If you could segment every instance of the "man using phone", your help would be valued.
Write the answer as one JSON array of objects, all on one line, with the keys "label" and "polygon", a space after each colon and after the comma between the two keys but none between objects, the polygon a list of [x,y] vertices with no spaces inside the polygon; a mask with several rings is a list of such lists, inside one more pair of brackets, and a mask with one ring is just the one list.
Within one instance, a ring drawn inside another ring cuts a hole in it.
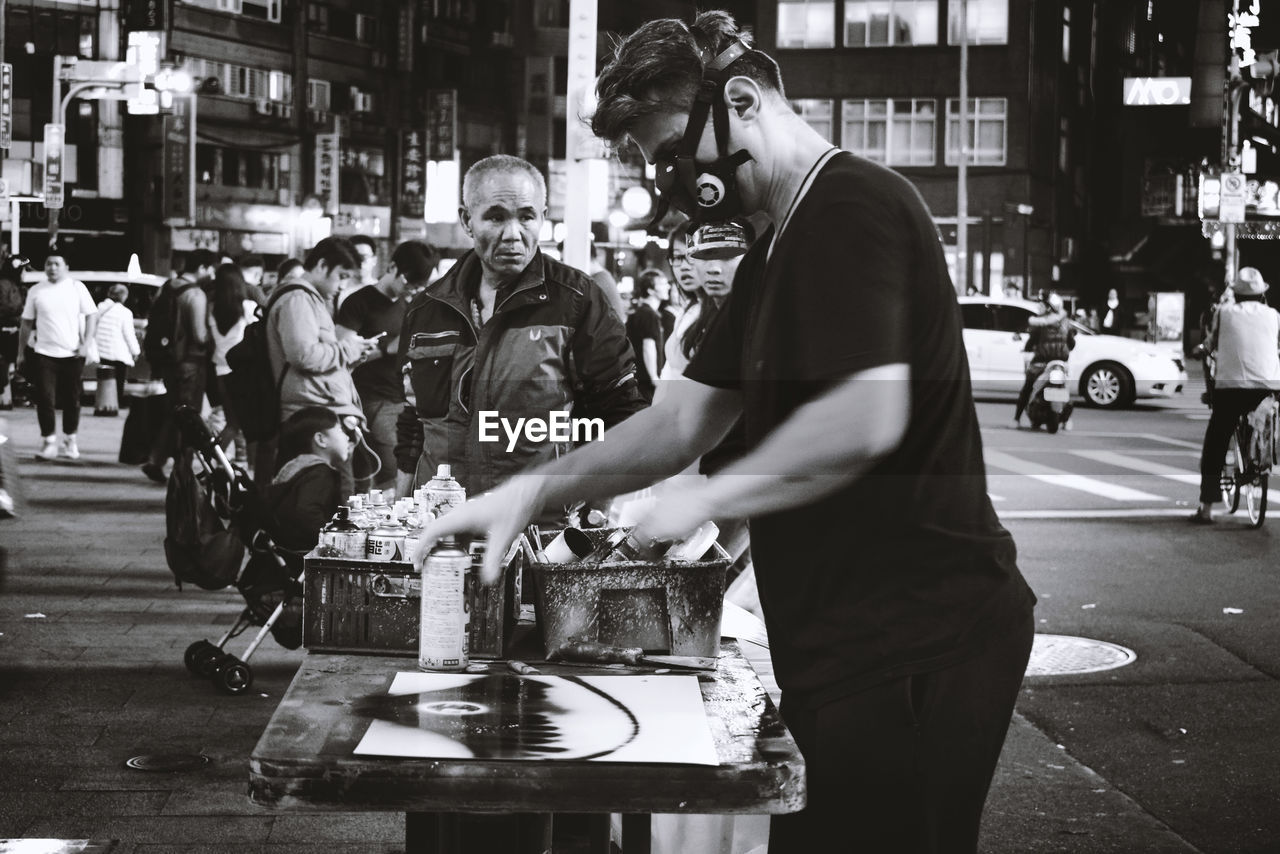
[{"label": "man using phone", "polygon": [[378,473],[371,478],[362,478],[355,483],[358,491],[394,487],[396,478],[395,443],[397,418],[406,403],[398,360],[399,335],[406,312],[405,293],[410,275],[416,270],[434,268],[437,258],[433,249],[425,243],[411,241],[398,246],[385,273],[375,282],[355,289],[342,302],[336,316],[337,330],[340,338],[352,335],[370,340],[375,348],[369,359],[353,368],[352,374],[368,426],[365,439],[382,463]]}]

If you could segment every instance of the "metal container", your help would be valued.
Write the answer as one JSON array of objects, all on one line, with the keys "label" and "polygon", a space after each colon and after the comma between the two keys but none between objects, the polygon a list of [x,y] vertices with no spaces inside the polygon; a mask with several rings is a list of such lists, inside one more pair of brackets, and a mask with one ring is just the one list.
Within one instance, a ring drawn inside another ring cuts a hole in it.
[{"label": "metal container", "polygon": [[409,532],[404,526],[394,522],[380,524],[368,533],[365,557],[370,560],[379,561],[396,561],[407,560],[405,553],[405,540]]},{"label": "metal container", "polygon": [[367,533],[357,524],[350,519],[348,507],[339,507],[337,516],[321,530],[318,542],[318,553],[327,556],[345,558],[364,558],[367,546]]},{"label": "metal container", "polygon": [[418,662],[420,669],[436,671],[462,671],[469,663],[468,647],[469,611],[467,599],[466,581],[472,565],[472,555],[458,546],[452,537],[446,537],[428,553],[423,565]]}]

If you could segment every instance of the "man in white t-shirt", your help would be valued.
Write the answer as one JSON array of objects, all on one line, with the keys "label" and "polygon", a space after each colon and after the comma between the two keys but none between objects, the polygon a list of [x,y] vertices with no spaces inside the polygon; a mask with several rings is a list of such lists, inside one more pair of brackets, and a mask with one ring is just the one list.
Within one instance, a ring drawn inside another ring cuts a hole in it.
[{"label": "man in white t-shirt", "polygon": [[1212,523],[1212,505],[1221,498],[1220,480],[1231,435],[1240,417],[1256,408],[1266,397],[1280,389],[1280,313],[1266,304],[1265,294],[1269,287],[1256,267],[1245,267],[1240,270],[1232,287],[1234,302],[1222,306],[1217,313],[1209,338],[1209,349],[1216,353],[1216,370],[1211,413],[1202,448],[1200,502],[1192,521],[1198,523]]},{"label": "man in white t-shirt", "polygon": [[[45,260],[46,281],[35,284],[28,292],[22,313],[19,340],[24,344],[31,341],[35,364],[26,368],[23,375],[33,380],[36,388],[37,413],[43,446],[36,456],[49,461],[60,456],[73,460],[79,458],[76,436],[80,415],[81,375],[96,331],[97,309],[85,285],[69,276],[66,258],[56,251]],[[56,433],[56,409],[61,409],[64,438],[59,449]],[[24,371],[25,346],[18,352],[16,364],[19,371]],[[34,341],[29,337],[34,329]]]}]

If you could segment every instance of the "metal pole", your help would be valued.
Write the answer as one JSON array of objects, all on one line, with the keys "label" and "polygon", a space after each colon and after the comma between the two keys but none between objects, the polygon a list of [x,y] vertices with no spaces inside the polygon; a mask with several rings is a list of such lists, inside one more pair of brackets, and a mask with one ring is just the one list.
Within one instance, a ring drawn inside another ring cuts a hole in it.
[{"label": "metal pole", "polygon": [[[1230,45],[1230,32],[1228,32],[1228,70],[1226,78],[1224,95],[1226,118],[1223,136],[1222,159],[1222,172],[1236,171],[1239,164],[1239,147],[1238,134],[1240,93],[1236,89],[1236,83],[1239,78],[1239,62],[1235,50]],[[1232,223],[1224,223],[1224,284],[1229,288],[1235,280],[1238,264],[1236,224]],[[1239,0],[1232,0],[1231,4],[1233,17],[1239,14]]]},{"label": "metal pole", "polygon": [[193,228],[196,224],[196,186],[197,178],[196,173],[197,135],[197,108],[198,94],[193,90],[190,94],[190,106],[188,120],[189,141],[188,158],[188,210],[189,216],[188,225]]},{"label": "metal pole", "polygon": [[597,0],[570,0],[570,13],[566,124],[566,183],[564,195],[565,234],[563,262],[582,271],[590,271],[589,238],[591,223],[589,209],[591,176],[588,132],[582,125],[578,112],[586,104],[595,76],[598,13]]},{"label": "metal pole", "polygon": [[960,46],[959,99],[959,126],[960,146],[957,179],[957,212],[956,251],[957,255],[955,288],[958,294],[964,295],[967,291],[968,271],[968,233],[967,162],[969,154],[968,101],[968,69],[967,0],[960,0],[958,15]]}]

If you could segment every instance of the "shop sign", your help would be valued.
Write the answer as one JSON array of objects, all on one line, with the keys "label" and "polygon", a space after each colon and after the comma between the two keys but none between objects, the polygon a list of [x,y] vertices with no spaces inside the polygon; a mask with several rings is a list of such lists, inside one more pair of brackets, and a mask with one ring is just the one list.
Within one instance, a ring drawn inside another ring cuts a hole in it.
[{"label": "shop sign", "polygon": [[332,214],[338,210],[338,202],[340,166],[340,139],[338,133],[325,133],[315,135],[315,174],[314,193],[325,201],[325,213]]},{"label": "shop sign", "polygon": [[1251,39],[1252,29],[1260,25],[1260,12],[1261,0],[1253,0],[1247,8],[1228,13],[1228,31],[1230,39],[1230,47],[1232,51],[1240,51],[1240,66],[1251,66],[1256,60],[1256,53],[1252,46]]},{"label": "shop sign", "polygon": [[399,214],[403,218],[424,218],[426,190],[425,183],[425,132],[414,129],[406,129],[402,131],[401,146],[401,180]]},{"label": "shop sign", "polygon": [[1234,172],[1221,174],[1219,202],[1219,221],[1226,223],[1239,223],[1245,221],[1245,213],[1247,190],[1246,180],[1242,173]]},{"label": "shop sign", "polygon": [[12,142],[13,114],[13,69],[12,64],[5,62],[0,64],[0,148],[5,149],[11,148]]},{"label": "shop sign", "polygon": [[414,3],[404,3],[400,5],[399,18],[397,64],[398,71],[410,73],[413,69],[415,37],[414,16]]},{"label": "shop sign", "polygon": [[1129,106],[1159,106],[1188,105],[1191,101],[1191,77],[1138,77],[1124,79],[1124,105]]},{"label": "shop sign", "polygon": [[457,146],[457,92],[453,89],[432,89],[427,92],[427,105],[428,145],[427,159],[435,161],[452,160]]},{"label": "shop sign", "polygon": [[194,149],[189,103],[195,99],[175,99],[173,106],[173,113],[164,117],[163,175],[164,183],[163,218],[169,222],[191,223],[195,221],[193,153]]},{"label": "shop sign", "polygon": [[48,209],[61,209],[64,203],[63,166],[65,129],[62,124],[45,124],[44,129],[43,145],[44,155],[44,176],[43,185],[44,207]]},{"label": "shop sign", "polygon": [[220,232],[212,229],[180,228],[174,228],[171,232],[172,249],[176,251],[190,251],[198,249],[206,249],[217,252],[220,248]]},{"label": "shop sign", "polygon": [[337,213],[333,215],[332,233],[336,235],[349,235],[362,234],[374,237],[383,236],[386,232],[383,221],[389,221],[390,211],[385,207],[357,205],[342,205]]}]

